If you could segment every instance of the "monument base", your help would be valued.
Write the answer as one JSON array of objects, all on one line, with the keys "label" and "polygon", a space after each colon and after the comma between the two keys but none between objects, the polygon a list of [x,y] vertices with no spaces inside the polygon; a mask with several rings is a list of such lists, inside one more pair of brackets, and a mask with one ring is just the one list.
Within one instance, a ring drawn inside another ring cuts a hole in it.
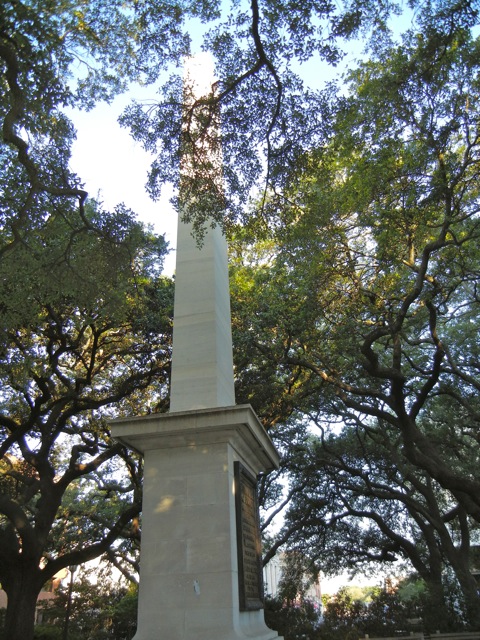
[{"label": "monument base", "polygon": [[[114,438],[144,454],[145,464],[138,626],[134,640],[275,640],[280,636],[265,625],[263,610],[258,603],[262,596],[255,578],[255,538],[248,513],[245,524],[239,523],[238,480],[234,471],[240,467],[252,477],[278,466],[278,453],[250,405],[180,412],[117,420],[111,424]],[[238,550],[244,544],[243,555]]]},{"label": "monument base", "polygon": [[262,618],[262,622],[254,625],[241,623],[241,628],[236,630],[228,629],[215,629],[212,625],[212,621],[207,621],[206,630],[200,625],[195,624],[187,627],[183,636],[178,635],[177,627],[169,630],[163,625],[154,629],[148,629],[138,630],[133,640],[173,640],[181,637],[194,640],[282,640],[275,631],[267,628]]}]

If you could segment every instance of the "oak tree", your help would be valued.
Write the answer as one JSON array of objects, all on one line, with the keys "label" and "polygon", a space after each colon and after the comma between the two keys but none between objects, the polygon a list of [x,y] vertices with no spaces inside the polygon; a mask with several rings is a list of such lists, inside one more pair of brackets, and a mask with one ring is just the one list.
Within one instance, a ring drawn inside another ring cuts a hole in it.
[{"label": "oak tree", "polygon": [[[462,587],[469,620],[478,626],[478,595],[469,568],[469,551],[480,521],[478,401],[478,312],[479,166],[478,41],[470,30],[477,17],[467,13],[455,21],[447,3],[440,3],[436,21],[430,12],[420,14],[417,26],[404,36],[401,45],[379,46],[377,54],[350,73],[348,89],[343,88],[331,110],[330,129],[322,147],[305,154],[291,175],[288,189],[270,194],[266,210],[274,224],[261,243],[248,247],[248,234],[244,229],[233,244],[234,333],[244,353],[256,354],[246,367],[239,367],[239,387],[269,424],[284,453],[285,469],[294,472],[288,495],[292,500],[288,529],[281,533],[278,543],[303,537],[303,548],[322,556],[322,546],[345,535],[358,559],[363,554],[387,558],[390,552],[408,556],[406,546],[419,544],[430,572],[441,583],[442,568],[450,565]],[[303,435],[308,427],[318,435],[310,440]],[[308,513],[318,520],[308,529]]]},{"label": "oak tree", "polygon": [[0,296],[2,316],[0,377],[2,386],[1,405],[0,581],[8,597],[6,629],[9,638],[32,638],[36,598],[44,583],[65,567],[80,564],[109,552],[123,539],[124,552],[138,544],[141,503],[141,461],[110,438],[107,420],[122,415],[159,409],[166,403],[170,350],[172,286],[158,274],[166,243],[145,230],[123,208],[110,215],[89,204],[85,213],[95,230],[86,229],[74,210],[50,211],[42,225],[23,232],[23,238],[5,253],[0,264]]}]

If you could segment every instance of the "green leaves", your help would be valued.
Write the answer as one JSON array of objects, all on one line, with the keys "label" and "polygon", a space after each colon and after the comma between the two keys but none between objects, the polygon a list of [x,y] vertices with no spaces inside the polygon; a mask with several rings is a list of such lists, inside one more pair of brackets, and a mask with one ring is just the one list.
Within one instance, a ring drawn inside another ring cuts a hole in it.
[{"label": "green leaves", "polygon": [[[479,113],[476,97],[480,69],[473,55],[479,45],[462,26],[431,32],[426,25],[422,32],[406,34],[403,47],[390,46],[350,75],[350,94],[337,99],[329,142],[305,154],[282,193],[270,198],[270,254],[262,261],[256,261],[255,239],[241,234],[245,249],[234,245],[234,256],[242,256],[243,262],[235,264],[234,288],[241,284],[240,296],[233,304],[235,330],[254,351],[237,379],[268,424],[284,452],[284,469],[291,481],[287,492],[291,499],[284,528],[276,540],[313,557],[325,570],[365,567],[406,559],[441,595],[444,566],[450,566],[461,586],[466,615],[472,623],[478,619],[478,594],[468,572],[469,537],[478,535],[479,510],[478,343],[479,306],[476,291],[480,260],[478,251]],[[456,556],[459,538],[465,551],[463,559]],[[268,242],[261,236],[258,255]],[[240,353],[238,363],[248,360]]]},{"label": "green leaves", "polygon": [[[329,134],[328,121],[331,111],[329,97],[318,92],[322,61],[335,66],[342,57],[340,38],[352,37],[362,26],[367,31],[371,25],[384,25],[395,3],[359,1],[338,7],[328,2],[281,2],[269,0],[248,5],[234,2],[219,16],[216,5],[210,14],[200,5],[200,16],[208,23],[203,48],[217,60],[211,94],[192,104],[183,93],[182,84],[176,75],[162,87],[158,104],[129,107],[122,117],[122,122],[145,147],[156,154],[149,180],[150,193],[158,196],[163,182],[177,177],[182,164],[197,169],[190,174],[191,192],[196,195],[195,229],[206,225],[208,210],[216,222],[228,230],[237,222],[251,217],[253,213],[247,206],[252,195],[260,193],[263,202],[262,216],[269,212],[267,202],[271,191],[283,189],[293,169],[301,160],[303,154],[321,144]],[[211,177],[206,163],[199,160],[213,138],[223,152],[222,171],[224,186],[217,195],[222,206],[212,206]],[[308,61],[314,61],[315,87],[303,82],[301,66]],[[197,126],[207,105],[216,118],[200,127],[201,135]],[[189,137],[194,140],[190,147],[179,143]]]},{"label": "green leaves", "polygon": [[[95,202],[87,202],[83,220],[69,201],[43,200],[50,205],[33,225],[22,227],[20,236],[11,238],[6,230],[1,237],[0,283],[1,345],[0,453],[7,460],[0,484],[0,577],[15,608],[16,581],[25,569],[36,589],[63,567],[92,560],[117,545],[128,563],[135,562],[139,534],[138,517],[141,506],[141,460],[112,441],[106,419],[154,410],[165,406],[171,345],[172,283],[160,276],[167,243],[137,222],[132,212],[120,205],[113,213],[103,211]],[[113,561],[121,563],[113,552]]]},{"label": "green leaves", "polygon": [[4,90],[0,98],[0,118],[3,134],[2,152],[9,160],[1,166],[0,173],[3,184],[8,187],[0,196],[1,223],[19,237],[23,229],[42,218],[42,209],[54,203],[61,207],[67,201],[78,208],[79,218],[85,215],[86,192],[77,176],[71,174],[68,166],[71,145],[75,135],[72,125],[61,110],[66,107],[91,109],[99,100],[110,101],[132,82],[153,83],[168,63],[178,63],[188,50],[188,39],[182,31],[184,13],[181,8],[170,3],[131,2],[94,0],[81,3],[59,0],[44,2],[30,1],[26,2],[5,2],[0,9],[0,68]]}]

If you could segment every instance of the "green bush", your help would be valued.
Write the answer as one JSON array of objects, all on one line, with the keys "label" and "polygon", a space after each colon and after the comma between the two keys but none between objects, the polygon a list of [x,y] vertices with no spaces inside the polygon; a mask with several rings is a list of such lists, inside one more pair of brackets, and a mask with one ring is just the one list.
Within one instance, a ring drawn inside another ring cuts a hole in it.
[{"label": "green bush", "polygon": [[299,603],[287,604],[280,598],[267,598],[265,602],[265,621],[268,626],[276,631],[286,640],[318,640],[319,610],[310,600],[303,600]]},{"label": "green bush", "polygon": [[63,630],[61,626],[49,624],[40,624],[35,627],[34,640],[61,640]]}]

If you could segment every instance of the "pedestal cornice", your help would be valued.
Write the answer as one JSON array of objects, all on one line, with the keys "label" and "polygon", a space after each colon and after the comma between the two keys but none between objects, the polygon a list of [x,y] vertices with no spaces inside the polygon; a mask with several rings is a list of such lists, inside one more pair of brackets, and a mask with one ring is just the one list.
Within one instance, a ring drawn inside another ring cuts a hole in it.
[{"label": "pedestal cornice", "polygon": [[247,448],[250,456],[255,455],[259,471],[267,472],[279,466],[279,456],[270,438],[250,405],[234,405],[236,406],[158,414],[151,414],[146,416],[118,419],[110,423],[113,437],[128,446],[143,454],[150,450],[190,446],[206,446],[213,443],[228,442],[241,450]]}]

